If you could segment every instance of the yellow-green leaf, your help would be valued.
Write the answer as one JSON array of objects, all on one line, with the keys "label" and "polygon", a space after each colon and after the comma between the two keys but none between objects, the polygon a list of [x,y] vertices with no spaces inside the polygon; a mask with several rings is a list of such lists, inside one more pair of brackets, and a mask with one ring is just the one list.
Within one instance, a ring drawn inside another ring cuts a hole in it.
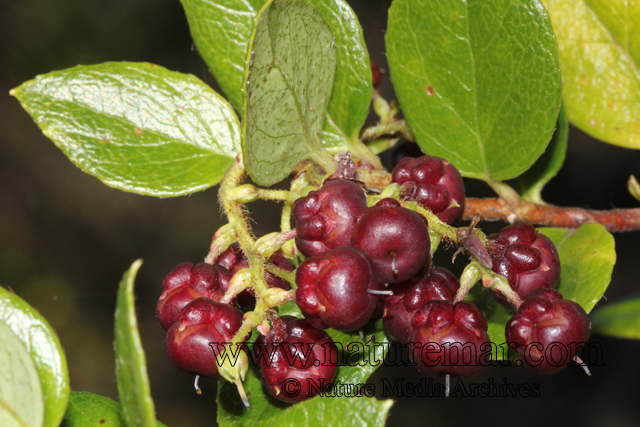
[{"label": "yellow-green leaf", "polygon": [[599,308],[592,312],[591,319],[593,332],[599,333],[612,336],[619,338],[634,339],[640,339],[640,297],[636,296],[614,303],[608,304],[601,308]]},{"label": "yellow-green leaf", "polygon": [[235,160],[240,148],[240,126],[234,111],[223,98],[194,76],[170,71],[160,66],[144,63],[112,62],[89,66],[80,66],[39,76],[11,91],[45,134],[82,170],[97,177],[107,185],[126,191],[160,197],[168,197],[188,194],[205,189],[218,183]]},{"label": "yellow-green leaf", "polygon": [[43,425],[44,411],[42,390],[36,369],[32,358],[22,342],[18,338],[4,323],[0,323],[0,426],[5,427],[39,427]]},{"label": "yellow-green leaf", "polygon": [[640,0],[542,0],[550,15],[558,43],[564,90],[564,97],[570,121],[586,133],[610,143],[630,148],[640,149],[640,52]]},{"label": "yellow-green leaf", "polygon": [[33,361],[40,380],[44,401],[44,427],[57,427],[64,416],[67,406],[70,392],[68,368],[64,351],[56,334],[47,321],[32,307],[17,295],[5,289],[0,286],[0,322],[9,327],[27,349]]}]

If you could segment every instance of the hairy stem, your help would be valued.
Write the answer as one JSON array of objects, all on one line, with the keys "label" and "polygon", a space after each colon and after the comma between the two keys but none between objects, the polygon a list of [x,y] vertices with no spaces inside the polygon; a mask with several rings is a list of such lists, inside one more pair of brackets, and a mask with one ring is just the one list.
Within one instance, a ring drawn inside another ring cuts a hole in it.
[{"label": "hairy stem", "polygon": [[230,199],[229,194],[242,183],[246,176],[246,172],[240,159],[228,170],[228,171],[220,185],[219,198],[221,204],[230,222],[234,226],[238,241],[249,262],[252,278],[252,283],[258,299],[267,291],[268,287],[264,278],[264,258],[254,250],[255,240],[252,235],[250,228],[246,220],[246,214],[241,204]]},{"label": "hairy stem", "polygon": [[401,135],[405,139],[409,141],[415,141],[415,138],[405,120],[399,120],[389,123],[382,123],[368,128],[364,130],[361,136],[363,140],[367,140],[377,138],[384,136],[388,136]]}]

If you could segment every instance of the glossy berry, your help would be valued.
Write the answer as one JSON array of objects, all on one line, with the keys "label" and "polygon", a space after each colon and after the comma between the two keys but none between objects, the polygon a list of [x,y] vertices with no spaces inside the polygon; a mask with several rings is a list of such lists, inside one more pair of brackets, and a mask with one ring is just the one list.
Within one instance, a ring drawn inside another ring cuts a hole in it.
[{"label": "glossy berry", "polygon": [[414,330],[411,339],[410,355],[413,361],[421,371],[431,375],[454,375],[462,377],[473,375],[482,368],[481,362],[485,355],[490,355],[491,350],[489,337],[487,333],[487,323],[481,311],[472,303],[465,301],[455,303],[443,300],[433,300],[424,305],[414,316],[411,323]]},{"label": "glossy berry", "polygon": [[517,313],[507,322],[505,332],[506,342],[516,344],[516,350],[527,367],[541,374],[553,374],[562,371],[581,347],[580,343],[585,343],[590,336],[590,320],[586,312],[580,305],[573,301],[564,299],[560,293],[552,289],[538,289],[522,302]]},{"label": "glossy berry", "polygon": [[207,298],[198,298],[189,303],[180,313],[175,322],[167,332],[166,341],[166,351],[171,361],[179,368],[187,372],[216,380],[221,379],[216,362],[216,356],[222,348],[209,343],[229,343],[242,324],[242,312],[238,309],[227,304],[219,303]]},{"label": "glossy berry", "polygon": [[397,283],[405,281],[417,274],[430,260],[430,242],[426,219],[422,216],[410,210],[401,207],[391,199],[385,199],[375,206],[364,211],[358,219],[351,241],[351,245],[363,251],[370,259],[378,279],[381,283]]},{"label": "glossy berry", "polygon": [[365,193],[359,185],[353,181],[340,179],[326,181],[317,191],[312,191],[305,197],[298,199],[293,205],[292,214],[297,230],[296,245],[299,251],[307,257],[324,253],[335,248],[348,245],[351,237],[357,216],[368,207]]},{"label": "glossy berry", "polygon": [[[465,194],[464,184],[461,176],[457,169],[447,161],[441,158],[432,156],[424,156],[417,158],[406,157],[399,161],[392,174],[392,180],[402,186],[404,195],[407,199],[414,200],[419,204],[432,211],[442,222],[451,223],[459,215],[464,206]],[[452,205],[455,201],[459,206]]]},{"label": "glossy berry", "polygon": [[[303,401],[317,394],[332,381],[338,370],[338,355],[337,348],[328,334],[313,327],[308,321],[290,316],[281,316],[284,327],[284,333],[279,337],[274,327],[266,336],[260,336],[257,340],[253,350],[254,359],[257,359],[260,366],[263,383],[270,394],[282,401],[292,403]],[[299,383],[300,389],[294,389]]]},{"label": "glossy berry", "polygon": [[296,274],[296,282],[298,286],[296,293],[296,303],[308,321],[315,327],[319,329],[324,329],[328,327],[339,330],[355,330],[361,328],[372,318],[378,302],[378,296],[368,293],[369,289],[382,289],[383,285],[379,284],[366,255],[357,249],[350,247],[341,247],[330,251],[323,255],[316,256],[306,259],[298,268]]},{"label": "glossy berry", "polygon": [[163,290],[156,307],[156,317],[164,330],[168,330],[174,322],[180,310],[196,298],[204,297],[219,301],[227,290],[231,276],[228,270],[221,266],[202,263],[195,265],[191,263],[183,263],[176,266],[163,280]]},{"label": "glossy berry", "polygon": [[[493,263],[493,271],[506,277],[512,289],[523,299],[530,295],[535,289],[544,288],[553,288],[559,283],[561,269],[559,257],[553,242],[547,237],[537,232],[531,224],[522,223],[506,227],[495,234],[490,235],[488,239],[491,245],[489,249]],[[503,296],[492,292],[493,296],[501,302],[508,304]]]},{"label": "glossy berry", "polygon": [[[242,269],[249,268],[249,264],[248,260],[237,243],[234,243],[216,259],[215,263],[228,269],[232,276]],[[280,249],[269,258],[276,266],[286,271],[293,271],[294,267],[290,260],[285,257]],[[277,287],[285,290],[289,290],[290,286],[288,282],[268,272],[265,272],[265,279],[268,287]],[[250,309],[255,305],[255,297],[248,291],[246,290],[237,295],[236,300],[240,307]]]},{"label": "glossy berry", "polygon": [[446,300],[453,301],[460,285],[456,277],[448,270],[442,267],[433,267],[427,276],[421,277],[415,277],[408,281],[389,287],[395,295],[383,297],[385,309],[383,317],[384,329],[392,340],[408,344],[412,333],[411,320],[413,316],[423,305],[432,300]]}]

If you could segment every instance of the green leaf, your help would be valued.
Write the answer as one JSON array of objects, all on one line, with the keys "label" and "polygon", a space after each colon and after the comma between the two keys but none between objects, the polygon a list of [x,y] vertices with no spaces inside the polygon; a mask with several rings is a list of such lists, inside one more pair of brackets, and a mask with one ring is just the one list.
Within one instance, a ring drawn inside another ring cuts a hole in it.
[{"label": "green leaf", "polygon": [[612,303],[597,309],[591,314],[591,324],[593,332],[604,334],[619,338],[632,339],[640,339],[640,296],[635,296],[616,303]]},{"label": "green leaf", "polygon": [[[68,410],[60,427],[94,427],[98,426],[113,427],[124,427],[125,425],[121,417],[121,409],[119,404],[110,398],[87,392],[77,392],[75,391],[71,393]],[[165,427],[163,423],[158,422],[157,427]]]},{"label": "green leaf", "polygon": [[403,112],[421,148],[427,153],[445,158],[453,163],[464,176],[487,180],[512,179],[527,170],[544,151],[551,138],[560,106],[561,80],[555,39],[548,15],[537,0],[452,0],[442,1],[420,0],[395,0],[390,9],[386,41],[390,72]]},{"label": "green leaf", "polygon": [[57,427],[64,415],[68,404],[70,390],[68,369],[65,354],[56,333],[42,316],[26,302],[18,296],[0,287],[0,322],[7,326],[25,346],[34,364],[40,381],[44,402],[44,427]]},{"label": "green leaf", "polygon": [[248,412],[239,398],[235,385],[225,382],[219,384],[217,401],[218,405],[218,413],[217,420],[220,427],[234,426],[235,427],[248,426],[305,427],[321,425],[332,426],[349,426],[353,425],[384,426],[388,412],[393,403],[392,399],[381,401],[374,398],[360,397],[325,397],[317,396],[297,404],[291,405],[279,401],[273,397],[263,388],[260,374],[253,365],[248,372],[244,384],[252,408]]},{"label": "green leaf", "polygon": [[566,299],[572,300],[578,303],[589,313],[602,297],[611,280],[611,276],[616,259],[614,237],[599,223],[588,223],[574,230],[551,228],[540,228],[539,231],[551,239],[558,250],[561,263],[561,277],[558,289]]},{"label": "green leaf", "polygon": [[640,103],[640,1],[572,0],[542,0],[551,17],[558,42],[566,106],[570,122],[587,133],[606,142],[630,148],[640,148]]},{"label": "green leaf", "polygon": [[[370,323],[363,328],[363,332],[365,337],[365,343],[361,340],[358,332],[351,332],[339,331],[332,329],[327,329],[326,331],[336,343],[340,343],[344,349],[342,357],[343,361],[348,356],[348,363],[339,367],[335,381],[339,381],[346,384],[353,384],[364,383],[375,370],[381,366],[391,344],[384,330],[383,324],[383,320],[380,319],[373,323]],[[374,359],[370,361],[370,356]]]},{"label": "green leaf", "polygon": [[278,307],[278,312],[279,316],[283,316],[287,315],[292,316],[299,318],[304,318],[297,304],[293,301],[288,301]]},{"label": "green leaf", "polygon": [[202,57],[230,102],[238,111],[242,111],[242,96],[241,92],[246,53],[253,26],[253,21],[258,11],[266,0],[181,0],[189,24],[191,35],[199,53]]},{"label": "green leaf", "polygon": [[119,286],[115,316],[115,336],[116,376],[119,395],[122,407],[122,416],[126,427],[147,427],[156,425],[154,405],[151,396],[145,356],[138,331],[135,309],[133,290],[135,277],[143,261],[138,259],[131,266],[129,270],[125,273]]},{"label": "green leaf", "polygon": [[219,182],[239,151],[240,137],[238,118],[226,101],[194,76],[173,72],[153,64],[116,62],[89,66],[80,66],[39,76],[11,91],[42,130],[77,166],[113,187],[131,192],[160,197],[180,196],[205,189]]},{"label": "green leaf", "polygon": [[322,136],[322,141],[324,149],[328,151],[331,155],[351,150],[349,142],[346,138],[345,134],[341,131],[329,116],[327,116],[323,129]]},{"label": "green leaf", "polygon": [[[265,0],[181,0],[187,16],[192,36],[199,52],[232,104],[238,111],[242,110],[241,90],[247,49],[255,17]],[[368,114],[372,91],[370,63],[361,27],[354,12],[345,0],[310,0],[309,3],[318,10],[334,35],[337,60],[335,80],[328,109],[328,121],[333,121],[340,132],[341,143],[347,145],[349,138],[356,137]],[[323,138],[328,149],[336,144],[334,138]],[[325,123],[325,131],[335,135],[331,130],[329,125]]]},{"label": "green leaf", "polygon": [[39,427],[43,425],[44,413],[43,396],[38,374],[33,359],[23,344],[7,325],[0,322],[0,424],[4,427]]},{"label": "green leaf", "polygon": [[249,66],[245,69],[246,85],[243,113],[244,120],[242,130],[243,156],[247,171],[257,185],[269,186],[283,180],[300,161],[311,158],[330,171],[333,165],[333,158],[322,148],[321,133],[334,78],[336,59],[335,41],[330,29],[317,10],[303,2],[287,0],[269,1],[259,14],[249,49],[251,60]]},{"label": "green leaf", "polygon": [[521,196],[526,200],[536,203],[543,203],[541,192],[545,185],[556,175],[563,165],[566,155],[569,126],[566,110],[563,103],[559,114],[556,129],[550,142],[545,151],[529,170],[517,178],[521,188]]}]

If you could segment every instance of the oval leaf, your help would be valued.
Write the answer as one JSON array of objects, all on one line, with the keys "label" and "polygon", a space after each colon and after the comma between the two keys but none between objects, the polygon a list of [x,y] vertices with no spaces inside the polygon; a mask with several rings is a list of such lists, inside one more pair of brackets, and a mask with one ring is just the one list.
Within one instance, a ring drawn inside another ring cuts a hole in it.
[{"label": "oval leaf", "polygon": [[64,416],[68,403],[70,390],[68,369],[65,355],[57,335],[46,320],[33,308],[26,302],[18,296],[0,287],[0,322],[9,327],[26,348],[33,360],[39,378],[44,399],[44,427],[57,427]]},{"label": "oval leaf", "polygon": [[152,64],[119,62],[76,67],[39,76],[11,91],[48,137],[79,167],[112,187],[135,193],[161,197],[179,196],[205,189],[219,182],[239,151],[240,141],[239,122],[232,109],[225,100],[194,76],[173,72]]},{"label": "oval leaf", "polygon": [[611,280],[611,276],[616,259],[614,237],[599,223],[588,223],[574,230],[551,228],[540,228],[539,231],[551,239],[557,248],[561,263],[561,279],[557,289],[564,297],[578,303],[589,313],[602,297]]},{"label": "oval leaf", "polygon": [[544,187],[560,170],[564,162],[566,155],[569,126],[568,118],[563,104],[559,114],[555,132],[546,150],[534,164],[533,166],[518,178],[521,189],[521,196],[526,200],[536,203],[543,203],[541,192]]},{"label": "oval leaf", "polygon": [[442,1],[420,0],[395,0],[390,10],[386,42],[391,77],[405,116],[420,146],[426,153],[449,159],[464,176],[488,180],[511,179],[526,171],[544,151],[553,133],[560,104],[561,82],[555,39],[548,15],[537,0],[452,0]]},{"label": "oval leaf", "polygon": [[[87,392],[77,392],[75,391],[71,393],[68,410],[60,427],[94,427],[98,426],[113,427],[124,427],[125,425],[121,417],[121,409],[119,404],[110,398]],[[158,422],[157,427],[164,427],[164,424]]]},{"label": "oval leaf", "polygon": [[595,332],[619,338],[634,339],[640,339],[640,296],[636,296],[616,303],[609,304],[594,311],[591,316],[592,331]]},{"label": "oval leaf", "polygon": [[558,41],[564,88],[564,97],[570,121],[586,133],[610,143],[636,149],[640,148],[640,103],[640,1],[568,0],[542,0],[550,14]]},{"label": "oval leaf", "polygon": [[300,161],[312,158],[324,166],[332,164],[333,159],[322,147],[321,134],[335,73],[336,53],[333,34],[316,9],[300,1],[282,0],[268,2],[259,14],[249,50],[251,57],[250,66],[245,70],[246,84],[243,117],[243,155],[247,171],[256,184],[269,186],[285,178]]},{"label": "oval leaf", "polygon": [[[265,0],[180,0],[186,13],[193,39],[200,53],[231,103],[238,111],[242,110],[241,92],[246,55],[254,20]],[[370,61],[361,27],[354,12],[345,0],[310,0],[309,3],[318,10],[334,35],[337,60],[335,80],[328,109],[328,121],[332,120],[340,131],[341,144],[347,146],[349,138],[357,137],[368,113],[372,92]],[[325,130],[329,133],[322,136],[326,144],[336,145],[335,137],[331,139],[331,129],[325,123]]]},{"label": "oval leaf", "polygon": [[44,414],[43,397],[40,383],[33,359],[22,343],[9,327],[0,322],[0,424],[4,427],[39,427],[43,425]]},{"label": "oval leaf", "polygon": [[133,292],[135,277],[142,263],[142,260],[136,260],[124,275],[119,286],[115,316],[115,337],[116,375],[118,390],[122,408],[122,416],[126,427],[150,427],[156,425],[154,404],[150,394],[150,389],[145,356],[138,331]]}]

